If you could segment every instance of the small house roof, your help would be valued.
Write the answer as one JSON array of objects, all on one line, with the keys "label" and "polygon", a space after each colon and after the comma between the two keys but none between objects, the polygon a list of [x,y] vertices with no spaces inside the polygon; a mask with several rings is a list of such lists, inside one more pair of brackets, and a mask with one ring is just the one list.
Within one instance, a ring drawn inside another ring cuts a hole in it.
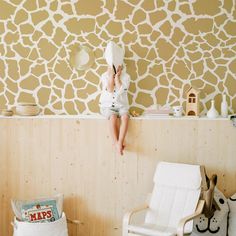
[{"label": "small house roof", "polygon": [[200,93],[200,90],[197,88],[193,86],[192,86],[185,92],[188,93],[192,90],[196,93],[198,93],[196,94]]}]

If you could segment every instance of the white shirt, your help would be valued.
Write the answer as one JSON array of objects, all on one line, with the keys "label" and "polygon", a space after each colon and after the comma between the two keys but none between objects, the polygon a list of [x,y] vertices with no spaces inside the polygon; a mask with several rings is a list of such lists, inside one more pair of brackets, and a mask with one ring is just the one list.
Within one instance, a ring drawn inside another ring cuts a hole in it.
[{"label": "white shirt", "polygon": [[113,92],[109,92],[107,89],[108,81],[108,74],[106,71],[102,76],[101,78],[102,82],[102,93],[100,97],[100,107],[103,108],[121,108],[121,107],[125,108],[129,108],[128,95],[128,90],[130,82],[130,77],[127,73],[123,72],[122,72],[120,77],[121,83],[122,84],[119,89],[116,85],[114,88],[114,90]]}]

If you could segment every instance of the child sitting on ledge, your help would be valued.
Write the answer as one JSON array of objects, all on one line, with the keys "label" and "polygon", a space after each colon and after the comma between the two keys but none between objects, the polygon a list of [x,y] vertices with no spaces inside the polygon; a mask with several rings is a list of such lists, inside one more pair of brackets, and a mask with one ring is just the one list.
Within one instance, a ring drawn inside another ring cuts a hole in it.
[{"label": "child sitting on ledge", "polygon": [[[100,98],[100,102],[101,114],[106,117],[109,121],[109,125],[112,138],[117,151],[122,156],[125,147],[124,142],[128,127],[129,115],[129,107],[127,91],[129,86],[130,78],[128,74],[124,72],[123,67],[122,69],[123,63],[124,53],[123,49],[118,46],[115,43],[111,42],[107,45],[105,52],[105,58],[108,64],[107,72],[104,73],[101,78],[102,80],[102,93]],[[121,119],[121,123],[119,122],[119,118]]]}]

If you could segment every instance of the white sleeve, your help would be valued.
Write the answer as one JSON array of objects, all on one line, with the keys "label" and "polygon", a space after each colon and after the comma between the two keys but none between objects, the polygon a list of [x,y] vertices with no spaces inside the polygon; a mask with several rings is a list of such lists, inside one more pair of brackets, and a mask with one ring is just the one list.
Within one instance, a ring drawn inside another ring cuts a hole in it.
[{"label": "white sleeve", "polygon": [[126,72],[123,76],[122,74],[122,78],[121,80],[122,84],[119,89],[117,93],[120,94],[124,93],[122,92],[127,92],[128,89],[130,84],[130,77]]},{"label": "white sleeve", "polygon": [[104,75],[103,73],[101,77],[102,83],[102,90],[106,90],[107,88],[107,76],[105,72]]}]

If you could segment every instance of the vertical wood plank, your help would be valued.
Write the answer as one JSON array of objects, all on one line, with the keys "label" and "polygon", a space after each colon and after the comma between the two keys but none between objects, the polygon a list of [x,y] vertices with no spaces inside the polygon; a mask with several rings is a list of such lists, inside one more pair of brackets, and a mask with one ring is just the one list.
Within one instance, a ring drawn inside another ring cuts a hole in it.
[{"label": "vertical wood plank", "polygon": [[71,225],[69,227],[70,235],[93,236],[117,236],[121,234],[123,214],[128,210],[143,203],[148,193],[152,190],[153,184],[152,180],[156,165],[160,161],[180,162],[205,165],[209,174],[215,173],[219,175],[218,187],[228,196],[236,191],[236,174],[235,170],[236,164],[236,129],[232,127],[230,121],[224,120],[131,120],[127,137],[125,155],[121,157],[116,154],[112,145],[107,122],[103,120],[97,120],[49,118],[41,119],[30,118],[24,119],[15,119],[0,118],[0,171],[1,175],[0,182],[0,235],[8,236],[12,235],[12,228],[10,222],[13,218],[10,203],[10,198],[19,198],[23,199],[54,195],[61,192],[65,195],[64,209],[69,218],[82,220],[84,224],[78,227]]}]

